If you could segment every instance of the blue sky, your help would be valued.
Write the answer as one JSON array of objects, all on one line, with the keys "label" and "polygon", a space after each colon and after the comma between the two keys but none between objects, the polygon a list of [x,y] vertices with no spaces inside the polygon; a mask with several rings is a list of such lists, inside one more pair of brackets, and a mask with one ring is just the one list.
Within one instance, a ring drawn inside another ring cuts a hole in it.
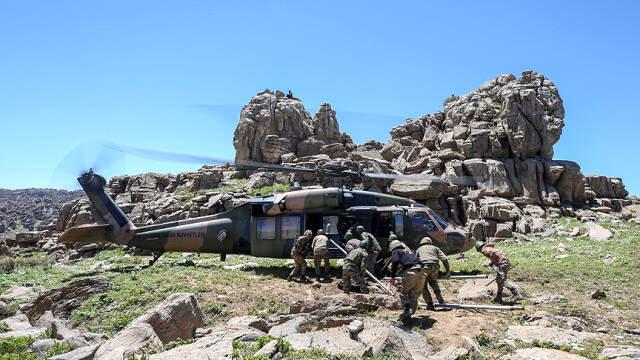
[{"label": "blue sky", "polygon": [[[448,94],[465,94],[499,73],[519,74],[528,68],[543,73],[558,85],[566,110],[566,125],[554,157],[577,161],[586,173],[623,177],[631,193],[640,194],[637,153],[640,124],[637,111],[640,79],[640,1],[595,2],[431,1],[401,2],[351,1],[257,1],[253,2],[155,1],[6,1],[0,4],[0,187],[15,188],[73,185],[73,174],[64,177],[54,171],[64,156],[79,144],[104,138],[122,144],[233,159],[232,135],[242,106],[261,88],[292,90],[313,114],[321,102],[330,102],[337,111],[342,130],[349,132],[358,143],[371,138],[386,142],[389,128],[407,118],[439,110]],[[188,165],[157,162],[126,157],[106,171],[107,175],[151,171],[174,172],[195,168]]]}]

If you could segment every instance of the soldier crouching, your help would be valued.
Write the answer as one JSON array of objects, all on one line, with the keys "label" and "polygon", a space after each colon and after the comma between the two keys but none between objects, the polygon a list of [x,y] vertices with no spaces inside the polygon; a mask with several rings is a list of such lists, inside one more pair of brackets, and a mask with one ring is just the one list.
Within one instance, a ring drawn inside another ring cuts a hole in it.
[{"label": "soldier crouching", "polygon": [[432,244],[432,240],[428,237],[424,237],[421,241],[416,253],[423,267],[423,271],[425,275],[425,280],[422,293],[424,299],[427,304],[427,310],[435,310],[434,302],[428,289],[429,285],[432,289],[439,304],[445,303],[438,284],[438,280],[439,262],[441,261],[445,267],[446,273],[445,278],[449,278],[451,274],[450,267],[446,255],[437,247]]},{"label": "soldier crouching", "polygon": [[291,252],[291,256],[294,262],[294,268],[286,280],[290,281],[294,279],[293,278],[299,275],[300,277],[300,281],[305,282],[310,280],[306,275],[307,264],[305,259],[307,252],[308,247],[307,243],[311,241],[313,235],[311,230],[306,230],[295,242],[292,248]]},{"label": "soldier crouching", "polygon": [[368,256],[365,247],[369,245],[364,241],[360,243],[359,247],[354,247],[352,241],[349,241],[346,246],[347,256],[343,259],[342,278],[342,288],[345,293],[349,295],[351,287],[352,281],[357,285],[361,293],[368,293],[368,289],[363,277],[363,274],[366,269]]},{"label": "soldier crouching", "polygon": [[[329,282],[330,278],[330,260],[328,248],[328,242],[329,240],[322,229],[318,229],[316,237],[313,238],[312,246],[314,261],[314,266],[315,278],[317,282],[320,282],[320,277],[324,271],[324,280]],[[321,267],[322,262],[324,262],[324,268]]]}]

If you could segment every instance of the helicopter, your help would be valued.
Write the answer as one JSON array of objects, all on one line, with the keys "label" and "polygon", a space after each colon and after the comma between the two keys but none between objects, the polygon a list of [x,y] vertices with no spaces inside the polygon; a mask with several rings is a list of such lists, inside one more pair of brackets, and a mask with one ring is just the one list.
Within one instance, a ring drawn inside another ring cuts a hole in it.
[{"label": "helicopter", "polygon": [[[60,237],[59,243],[106,242],[149,250],[159,254],[168,252],[218,253],[223,261],[228,254],[241,254],[273,258],[289,258],[291,249],[296,239],[306,230],[311,230],[314,234],[320,229],[325,230],[325,235],[338,244],[343,244],[344,234],[357,225],[361,225],[378,239],[383,249],[383,254],[387,252],[390,234],[394,234],[412,249],[417,248],[420,239],[427,235],[447,255],[462,253],[474,247],[474,239],[461,228],[448,222],[430,208],[411,199],[378,192],[334,187],[302,189],[268,195],[257,195],[246,202],[226,211],[212,215],[138,227],[132,222],[105,191],[106,179],[91,169],[82,173],[77,180],[93,205],[101,222],[68,228]],[[258,168],[268,171],[310,172],[329,177],[348,176],[365,176],[382,179],[390,179],[390,174],[360,173],[349,169],[331,168],[325,170],[246,162],[244,168]],[[330,257],[339,258],[345,256],[337,246],[329,247]]]}]

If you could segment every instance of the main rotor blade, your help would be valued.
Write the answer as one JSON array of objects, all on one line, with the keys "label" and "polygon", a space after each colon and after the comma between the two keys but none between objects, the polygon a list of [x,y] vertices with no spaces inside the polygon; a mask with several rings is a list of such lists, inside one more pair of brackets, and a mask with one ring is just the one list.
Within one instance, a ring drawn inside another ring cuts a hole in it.
[{"label": "main rotor blade", "polygon": [[207,164],[232,164],[233,162],[225,159],[196,155],[149,149],[123,145],[116,144],[109,142],[104,142],[103,144],[106,148],[126,154],[154,160],[158,160],[184,163]]},{"label": "main rotor blade", "polygon": [[366,176],[372,178],[384,179],[393,180],[402,180],[415,181],[426,180],[444,183],[450,183],[458,185],[467,186],[475,186],[476,184],[472,177],[468,176],[450,176],[444,175],[441,177],[433,175],[425,174],[409,174],[405,175],[397,174],[373,173],[362,173]]},{"label": "main rotor blade", "polygon": [[240,160],[235,164],[238,168],[261,169],[265,169],[279,171],[288,172],[311,173],[316,173],[316,170],[314,169],[299,167],[288,166],[284,165],[264,163],[248,160]]}]

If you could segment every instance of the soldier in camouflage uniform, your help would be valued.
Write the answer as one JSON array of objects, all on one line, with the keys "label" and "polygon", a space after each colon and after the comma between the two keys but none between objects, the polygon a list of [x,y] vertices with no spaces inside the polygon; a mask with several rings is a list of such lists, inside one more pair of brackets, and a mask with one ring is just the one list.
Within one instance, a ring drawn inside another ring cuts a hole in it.
[{"label": "soldier in camouflage uniform", "polygon": [[391,271],[392,275],[391,280],[392,285],[395,285],[395,277],[398,273],[402,280],[401,297],[401,301],[404,307],[404,311],[401,316],[401,320],[405,321],[411,318],[417,308],[419,297],[423,289],[425,280],[425,275],[420,264],[417,256],[407,250],[404,244],[398,240],[392,240],[389,247],[391,254]]},{"label": "soldier in camouflage uniform", "polygon": [[510,262],[505,253],[501,250],[495,248],[493,244],[482,242],[477,242],[475,246],[477,250],[491,261],[490,265],[496,273],[497,292],[493,302],[499,303],[503,303],[502,294],[503,296],[503,288],[506,287],[512,294],[512,301],[517,301],[522,300],[525,296],[524,291],[519,287],[510,281],[509,281],[507,276],[508,272],[511,268]]},{"label": "soldier in camouflage uniform", "polygon": [[360,225],[356,227],[356,232],[357,238],[361,241],[367,241],[368,246],[365,250],[367,251],[368,255],[368,261],[366,269],[373,274],[378,255],[381,250],[382,250],[376,238],[370,233],[365,231],[365,228]]},{"label": "soldier in camouflage uniform", "polygon": [[[314,268],[316,281],[320,282],[321,273],[324,272],[324,278],[327,282],[330,278],[330,261],[328,247],[329,238],[324,234],[324,230],[320,229],[317,232],[317,236],[313,238],[312,245],[314,260]],[[324,269],[321,268],[321,264],[324,260]]]},{"label": "soldier in camouflage uniform", "polygon": [[423,297],[427,305],[427,310],[435,310],[432,298],[428,288],[430,285],[439,304],[445,303],[440,290],[437,280],[438,280],[439,262],[441,261],[445,267],[446,273],[445,278],[449,278],[451,274],[450,267],[446,255],[437,247],[432,244],[432,240],[428,237],[424,237],[421,241],[416,253],[423,268],[423,271],[426,277],[422,292]]},{"label": "soldier in camouflage uniform", "polygon": [[294,261],[294,268],[286,280],[292,281],[294,277],[299,275],[302,282],[309,281],[309,279],[306,275],[306,270],[307,266],[305,258],[309,247],[308,243],[312,240],[312,236],[313,234],[311,230],[306,230],[295,242],[292,248],[291,252],[291,256]]},{"label": "soldier in camouflage uniform", "polygon": [[349,294],[351,287],[352,279],[359,288],[361,293],[368,293],[368,288],[363,278],[363,274],[366,269],[368,255],[364,248],[369,245],[365,241],[360,242],[360,246],[354,248],[352,243],[348,243],[346,246],[347,256],[343,259],[342,280],[342,288],[345,293]]}]

